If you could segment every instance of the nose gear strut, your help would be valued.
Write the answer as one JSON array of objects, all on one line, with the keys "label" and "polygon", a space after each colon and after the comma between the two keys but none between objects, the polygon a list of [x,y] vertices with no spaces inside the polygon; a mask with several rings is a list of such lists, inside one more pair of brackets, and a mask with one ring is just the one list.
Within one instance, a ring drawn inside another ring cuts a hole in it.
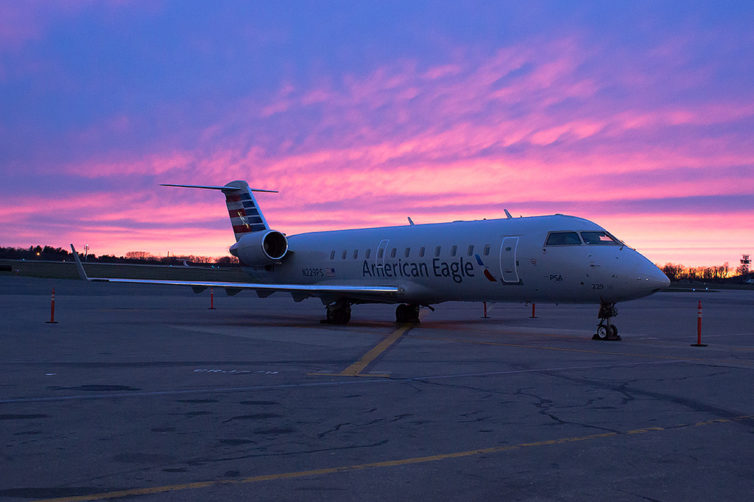
[{"label": "nose gear strut", "polygon": [[618,330],[616,326],[610,322],[610,318],[617,316],[618,313],[614,302],[606,302],[602,301],[600,306],[599,315],[598,313],[599,322],[596,333],[595,333],[592,340],[613,341],[618,341],[622,339],[618,334]]}]

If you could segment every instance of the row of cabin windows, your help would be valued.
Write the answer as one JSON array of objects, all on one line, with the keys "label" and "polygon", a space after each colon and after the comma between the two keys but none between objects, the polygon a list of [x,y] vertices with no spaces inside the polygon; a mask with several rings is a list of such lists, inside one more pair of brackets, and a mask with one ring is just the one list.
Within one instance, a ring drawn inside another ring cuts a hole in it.
[{"label": "row of cabin windows", "polygon": [[[450,256],[454,257],[458,255],[458,245],[452,245],[450,249]],[[391,248],[389,251],[389,258],[395,258],[398,256],[398,248]],[[433,252],[434,257],[440,257],[442,250],[442,246],[435,246]],[[411,248],[407,247],[403,251],[402,258],[411,258]],[[475,245],[469,245],[466,251],[467,256],[471,257],[474,253]],[[386,248],[378,248],[377,255],[377,259],[383,259]],[[418,249],[418,257],[423,258],[426,254],[426,247],[423,246]],[[486,257],[490,254],[491,246],[487,243],[483,248],[483,253]],[[368,248],[364,250],[363,259],[370,259],[372,250]],[[353,260],[359,259],[359,249],[354,249],[351,254]],[[349,255],[349,250],[343,250],[340,255],[341,259],[346,260]],[[330,254],[330,260],[334,260],[336,256],[336,250],[332,250]]]}]

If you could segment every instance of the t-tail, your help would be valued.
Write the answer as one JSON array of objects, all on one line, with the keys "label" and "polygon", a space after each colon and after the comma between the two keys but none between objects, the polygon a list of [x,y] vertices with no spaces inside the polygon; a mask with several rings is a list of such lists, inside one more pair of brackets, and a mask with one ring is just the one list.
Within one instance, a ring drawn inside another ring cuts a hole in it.
[{"label": "t-tail", "polygon": [[237,242],[245,235],[254,232],[262,232],[270,229],[253,195],[253,191],[278,193],[276,191],[250,188],[246,181],[238,180],[230,182],[223,186],[161,184],[164,186],[220,190],[224,193],[233,231]]}]

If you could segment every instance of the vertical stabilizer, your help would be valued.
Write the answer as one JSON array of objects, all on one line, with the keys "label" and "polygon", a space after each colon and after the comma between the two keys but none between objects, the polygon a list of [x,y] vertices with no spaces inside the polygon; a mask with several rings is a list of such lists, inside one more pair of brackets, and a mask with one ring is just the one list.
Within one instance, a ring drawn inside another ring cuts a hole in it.
[{"label": "vertical stabilizer", "polygon": [[246,181],[236,180],[226,184],[222,191],[225,195],[226,199],[226,203],[235,237],[237,242],[243,236],[248,233],[269,230],[269,226],[260,210],[252,191]]}]

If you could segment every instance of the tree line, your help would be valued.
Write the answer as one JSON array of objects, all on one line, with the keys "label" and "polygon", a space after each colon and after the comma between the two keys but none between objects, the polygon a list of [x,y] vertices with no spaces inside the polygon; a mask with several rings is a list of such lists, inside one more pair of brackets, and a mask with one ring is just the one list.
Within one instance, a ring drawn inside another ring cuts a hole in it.
[{"label": "tree line", "polygon": [[[177,255],[162,257],[155,256],[144,251],[130,251],[123,256],[86,254],[86,262],[112,263],[152,264],[173,265],[184,265],[184,263],[191,265],[204,265],[237,266],[238,262],[237,258],[232,256],[224,256],[219,258],[190,255]],[[71,251],[58,247],[36,245],[25,248],[0,247],[0,259],[48,260],[53,261],[72,261],[73,257]],[[79,253],[83,260],[83,255]]]},{"label": "tree line", "polygon": [[749,275],[748,271],[743,265],[736,268],[735,270],[730,268],[729,263],[725,262],[724,264],[716,266],[705,266],[689,267],[679,264],[668,263],[663,266],[659,267],[671,281],[675,282],[685,280],[692,281],[696,280],[713,281],[719,281],[738,278],[745,280]]}]

